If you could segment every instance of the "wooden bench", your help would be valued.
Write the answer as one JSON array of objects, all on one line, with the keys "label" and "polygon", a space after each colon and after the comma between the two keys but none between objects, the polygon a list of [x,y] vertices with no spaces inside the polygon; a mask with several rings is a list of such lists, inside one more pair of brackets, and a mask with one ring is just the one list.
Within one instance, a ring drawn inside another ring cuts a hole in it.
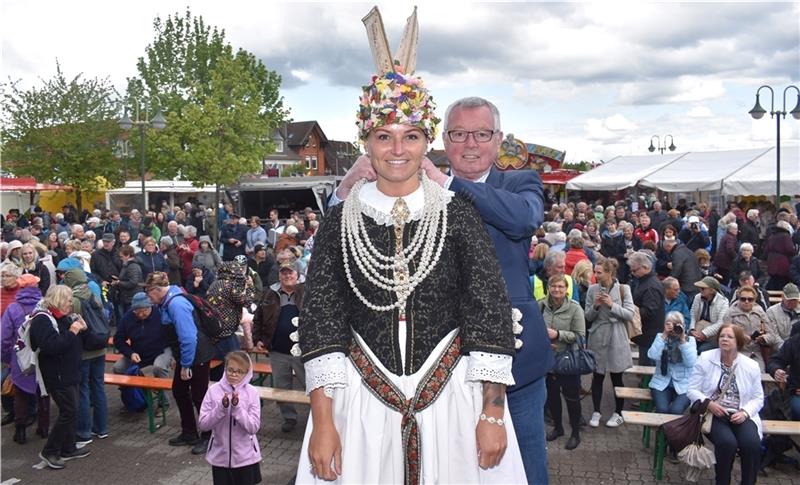
[{"label": "wooden bench", "polygon": [[[655,371],[655,366],[640,366],[636,365],[624,371],[625,373],[637,375],[650,376],[654,375]],[[771,375],[767,373],[762,373],[762,378],[761,376],[762,383],[774,383],[775,381]]]},{"label": "wooden bench", "polygon": [[159,428],[166,424],[166,413],[162,413],[161,423],[156,426],[153,393],[156,392],[160,400],[165,400],[164,391],[171,390],[172,388],[173,379],[142,376],[132,376],[119,374],[107,373],[104,376],[104,382],[108,385],[116,385],[122,387],[131,387],[140,389],[144,392],[147,408],[149,432],[153,433]]},{"label": "wooden bench", "polygon": [[[663,460],[666,449],[666,439],[664,434],[660,427],[665,423],[681,417],[680,415],[667,414],[630,411],[623,411],[622,413],[625,423],[630,424],[641,425],[650,428],[657,428],[656,441],[654,448],[654,457],[653,468],[656,480],[661,480],[663,477]],[[786,421],[762,420],[763,434],[795,436],[800,436],[800,422],[794,421]]]},{"label": "wooden bench", "polygon": [[255,386],[261,399],[272,401],[289,403],[310,405],[310,398],[304,391],[280,389],[269,387]]}]

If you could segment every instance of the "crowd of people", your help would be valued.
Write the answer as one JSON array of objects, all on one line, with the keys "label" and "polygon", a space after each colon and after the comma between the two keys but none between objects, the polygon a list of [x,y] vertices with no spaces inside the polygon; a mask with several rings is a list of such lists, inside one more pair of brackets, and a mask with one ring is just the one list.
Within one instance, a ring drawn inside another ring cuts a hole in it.
[{"label": "crowd of people", "polygon": [[[709,410],[714,416],[709,438],[715,445],[717,483],[729,483],[732,464],[737,451],[742,455],[742,483],[755,483],[758,470],[762,432],[759,413],[765,401],[761,374],[768,371],[785,390],[791,408],[789,419],[800,420],[800,310],[800,228],[796,214],[800,206],[787,203],[766,217],[760,208],[730,202],[722,214],[704,204],[688,205],[681,199],[675,209],[655,200],[649,207],[642,197],[633,211],[625,200],[605,208],[581,202],[553,205],[530,247],[532,290],[539,301],[557,352],[584,334],[597,360],[591,390],[594,411],[588,423],[590,427],[600,426],[604,376],[609,372],[613,386],[623,388],[622,373],[633,365],[630,340],[639,345],[639,364],[655,366],[654,376],[649,382],[656,413],[684,414],[693,401],[711,399]],[[573,433],[565,448],[572,449],[579,443],[580,407],[575,405],[581,385],[575,376],[551,375],[548,391],[549,408],[554,427],[546,439],[555,440],[563,434],[559,388],[566,401]],[[621,425],[624,399],[616,398],[614,411],[605,424],[613,428]],[[641,320],[641,335],[632,337],[627,324],[636,318]]]},{"label": "crowd of people", "polygon": [[[303,308],[305,272],[320,221],[310,208],[281,221],[276,210],[268,211],[267,220],[238,218],[228,203],[221,208],[220,245],[213,245],[205,222],[191,202],[155,215],[98,210],[78,216],[68,206],[54,217],[35,207],[23,215],[13,209],[5,218],[2,244],[3,377],[13,385],[13,399],[5,395],[3,424],[16,423],[14,441],[25,444],[27,427],[37,422],[36,434],[49,439],[41,455],[54,468],[86,453],[86,445],[108,435],[106,396],[103,388],[104,350],[83,350],[79,338],[84,319],[69,320],[68,315],[85,315],[82,305],[98,304],[115,329],[114,346],[123,356],[111,369],[116,373],[145,372],[167,378],[176,362],[174,395],[181,415],[182,433],[169,444],[192,445],[195,452],[206,452],[208,435],[195,419],[211,380],[221,380],[224,369],[212,376],[207,364],[212,358],[223,359],[234,350],[269,350],[277,387],[290,388],[294,375],[305,385],[305,367],[291,351],[293,322]],[[734,361],[739,362],[738,396],[723,396],[719,409],[735,410],[749,388],[747,419],[725,415],[712,406],[715,416],[712,440],[729,444],[717,447],[717,474],[724,477],[736,450],[757,450],[761,382],[745,384],[749,368],[771,373],[778,382],[788,382],[793,419],[800,419],[799,337],[800,233],[795,208],[788,204],[765,217],[763,209],[730,203],[722,215],[703,204],[669,206],[666,202],[640,200],[636,211],[624,200],[605,208],[580,201],[552,205],[533,238],[527,260],[532,296],[538,301],[555,353],[584,338],[598,362],[590,385],[594,411],[587,424],[600,426],[604,378],[609,373],[613,386],[623,386],[622,373],[633,365],[627,324],[638,311],[643,332],[633,339],[640,347],[639,364],[656,366],[650,385],[656,412],[682,414],[699,395],[711,398],[715,393],[706,381],[732,370]],[[565,446],[569,451],[580,445],[580,379],[551,372],[547,377],[547,410],[553,425],[545,439],[553,442],[563,435],[561,394],[566,399],[571,435]],[[43,379],[60,413],[57,423],[49,430],[49,398],[38,389],[34,376],[21,374],[12,357],[17,329],[33,314],[33,338],[41,349]],[[202,351],[197,343],[182,345],[189,328],[195,329],[186,301],[170,298],[183,293],[205,298],[219,309],[224,334]],[[297,412],[290,404],[279,405],[286,433],[297,425]],[[606,427],[622,426],[624,401],[617,397]],[[710,365],[733,352],[729,368]],[[743,460],[743,472],[749,477],[757,461]],[[780,290],[780,302],[771,305],[769,291]],[[167,412],[168,401],[161,401],[157,413]]]},{"label": "crowd of people", "polygon": [[[68,204],[61,213],[50,215],[36,206],[22,214],[16,209],[5,215],[2,236],[2,296],[3,425],[15,424],[14,441],[21,445],[28,443],[27,428],[36,423],[36,434],[48,440],[39,455],[49,468],[65,468],[64,462],[90,454],[90,442],[108,437],[108,404],[104,386],[106,341],[101,348],[89,345],[90,323],[98,320],[108,328],[115,350],[122,355],[111,368],[112,373],[173,378],[173,393],[181,420],[181,434],[168,440],[171,446],[191,445],[193,454],[207,453],[212,466],[227,461],[218,441],[209,449],[209,437],[220,416],[230,413],[243,423],[252,440],[260,422],[260,405],[243,386],[251,381],[252,365],[247,354],[235,353],[240,349],[270,353],[276,387],[291,388],[293,372],[305,386],[300,359],[290,354],[292,323],[302,305],[305,270],[319,223],[311,208],[279,220],[277,210],[269,210],[267,223],[253,216],[248,227],[227,203],[220,208],[219,246],[211,242],[203,208],[188,202],[182,207],[164,208],[156,215],[149,212],[142,218],[136,209],[127,214],[99,209],[79,215]],[[38,351],[40,377],[22,372],[15,356],[23,326],[30,320],[30,347]],[[248,473],[214,470],[216,483],[256,483],[259,455],[247,456]],[[204,301],[213,307],[222,330],[211,339],[198,324],[197,301]],[[291,431],[298,421],[293,407],[281,405],[284,432]],[[155,403],[157,416],[168,412],[169,402],[164,398]],[[58,409],[58,420],[50,427],[50,400]],[[219,382],[224,398],[209,390],[210,380]],[[210,370],[211,359],[225,360],[225,365]],[[214,402],[203,407],[206,396],[213,396]]]}]

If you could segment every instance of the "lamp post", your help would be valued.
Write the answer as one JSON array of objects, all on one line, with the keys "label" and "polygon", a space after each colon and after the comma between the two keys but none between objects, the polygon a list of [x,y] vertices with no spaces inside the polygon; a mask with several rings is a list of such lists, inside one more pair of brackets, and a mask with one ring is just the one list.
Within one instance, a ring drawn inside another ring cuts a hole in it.
[{"label": "lamp post", "polygon": [[783,92],[783,109],[776,111],[774,105],[775,95],[771,86],[763,85],[757,89],[755,106],[749,112],[750,116],[757,120],[762,118],[767,111],[760,106],[759,97],[761,89],[766,88],[770,91],[771,97],[771,106],[770,113],[771,117],[776,119],[776,210],[780,205],[780,194],[781,190],[780,183],[780,153],[781,149],[780,142],[780,125],[781,117],[785,118],[787,113],[786,108],[786,96],[789,89],[794,88],[798,94],[796,107],[789,113],[797,120],[800,120],[800,90],[797,86],[791,85],[787,86]]},{"label": "lamp post", "polygon": [[141,113],[139,103],[134,100],[135,110],[135,119],[133,120],[129,117],[127,108],[125,109],[124,116],[118,120],[118,126],[123,130],[131,130],[133,126],[137,126],[139,130],[140,142],[140,168],[142,199],[142,210],[144,214],[147,210],[147,200],[145,180],[145,128],[150,127],[156,130],[161,130],[165,128],[167,123],[160,109],[158,109],[154,117],[150,120],[147,119],[148,113],[148,109],[146,103],[144,106],[144,114]]},{"label": "lamp post", "polygon": [[[650,141],[650,145],[648,148],[649,152],[653,153],[656,149],[660,151],[661,154],[663,154],[665,150],[670,149],[668,150],[673,151],[677,148],[674,144],[674,140],[672,134],[663,136],[663,146],[661,143],[661,138],[656,135],[652,136]],[[667,136],[670,138],[670,144],[667,148],[666,143]],[[654,137],[656,140],[656,144],[654,147],[653,141]]]}]

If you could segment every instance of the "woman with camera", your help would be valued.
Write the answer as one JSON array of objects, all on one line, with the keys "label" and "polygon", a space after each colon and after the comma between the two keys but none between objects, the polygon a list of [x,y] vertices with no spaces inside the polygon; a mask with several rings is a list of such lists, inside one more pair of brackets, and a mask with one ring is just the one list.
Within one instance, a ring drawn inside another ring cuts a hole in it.
[{"label": "woman with camera", "polygon": [[716,461],[715,468],[715,484],[720,485],[730,484],[732,466],[738,449],[741,456],[741,484],[746,485],[755,484],[759,467],[760,447],[762,429],[759,412],[763,405],[764,397],[761,381],[761,373],[756,362],[739,352],[745,347],[746,335],[740,326],[726,323],[721,326],[718,336],[719,348],[707,351],[700,355],[689,383],[688,397],[692,401],[710,399],[707,410],[713,415],[709,438],[714,444]]},{"label": "woman with camera", "polygon": [[648,352],[648,357],[656,363],[654,375],[649,384],[657,413],[682,414],[688,408],[690,401],[686,395],[689,383],[697,357],[696,343],[694,337],[688,336],[686,332],[684,318],[680,312],[672,311],[666,315],[663,332],[656,337]]},{"label": "woman with camera", "polygon": [[[576,342],[578,335],[585,338],[585,323],[583,311],[578,303],[571,299],[567,298],[567,281],[564,275],[559,274],[548,278],[548,296],[538,302],[546,325],[548,334],[555,352],[562,352]],[[547,441],[552,441],[564,435],[562,419],[562,413],[561,392],[566,399],[571,431],[571,435],[565,446],[566,450],[573,450],[580,444],[579,423],[581,416],[580,391],[580,375],[565,375],[552,372],[547,374],[547,405],[555,426],[546,436]]]},{"label": "woman with camera", "polygon": [[[605,374],[610,373],[613,386],[624,387],[622,373],[633,365],[627,329],[625,322],[632,319],[634,314],[634,306],[630,287],[619,283],[616,278],[618,264],[615,258],[604,258],[595,267],[596,284],[589,287],[586,298],[585,320],[592,323],[588,346],[595,354],[596,368],[592,382],[592,398],[594,410],[588,425],[598,428],[601,417],[601,404]],[[623,399],[615,398],[615,411],[606,423],[606,427],[617,427],[624,423],[621,413],[624,403]]]},{"label": "woman with camera", "polygon": [[58,418],[49,433],[48,440],[39,456],[50,468],[61,469],[65,467],[64,461],[87,456],[90,452],[88,448],[77,449],[75,444],[79,399],[79,385],[81,380],[82,342],[78,334],[88,327],[79,315],[73,314],[73,292],[67,285],[57,285],[51,287],[32,313],[30,332],[31,350],[39,350],[38,365],[43,382],[38,382],[43,394],[49,394],[58,408]]}]

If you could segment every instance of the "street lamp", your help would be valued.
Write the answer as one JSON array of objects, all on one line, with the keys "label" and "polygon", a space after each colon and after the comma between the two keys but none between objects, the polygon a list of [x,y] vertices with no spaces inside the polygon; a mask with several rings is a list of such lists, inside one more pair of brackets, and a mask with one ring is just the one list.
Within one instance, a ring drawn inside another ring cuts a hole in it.
[{"label": "street lamp", "polygon": [[[653,135],[651,139],[650,145],[648,149],[651,153],[658,149],[662,155],[665,150],[675,151],[676,147],[674,144],[674,140],[672,135],[667,135],[663,137],[663,145],[661,144],[661,140],[658,135]],[[666,139],[668,136],[670,139],[670,144],[667,148],[666,143]],[[653,141],[654,137],[656,140],[656,144],[654,147]]]},{"label": "street lamp", "polygon": [[767,111],[761,107],[759,100],[759,94],[762,88],[767,88],[771,94],[771,103],[770,116],[776,119],[776,209],[780,204],[780,193],[781,189],[780,184],[780,152],[781,148],[780,143],[780,125],[781,117],[785,118],[787,113],[786,108],[786,98],[787,92],[790,88],[794,88],[798,94],[796,107],[789,113],[797,120],[800,120],[800,90],[797,86],[791,85],[787,86],[783,92],[783,110],[775,110],[774,105],[775,96],[772,87],[764,85],[757,89],[755,106],[749,112],[750,116],[757,120],[762,118]]},{"label": "street lamp", "polygon": [[145,128],[150,127],[156,130],[161,130],[165,128],[167,123],[160,109],[158,109],[154,117],[150,120],[147,119],[148,113],[148,108],[146,104],[144,106],[144,112],[142,117],[139,103],[134,100],[135,108],[135,120],[131,119],[128,114],[128,108],[126,108],[123,117],[118,120],[118,125],[120,129],[128,131],[137,126],[139,130],[140,142],[140,168],[142,199],[142,211],[147,212],[147,199],[145,181]]}]

